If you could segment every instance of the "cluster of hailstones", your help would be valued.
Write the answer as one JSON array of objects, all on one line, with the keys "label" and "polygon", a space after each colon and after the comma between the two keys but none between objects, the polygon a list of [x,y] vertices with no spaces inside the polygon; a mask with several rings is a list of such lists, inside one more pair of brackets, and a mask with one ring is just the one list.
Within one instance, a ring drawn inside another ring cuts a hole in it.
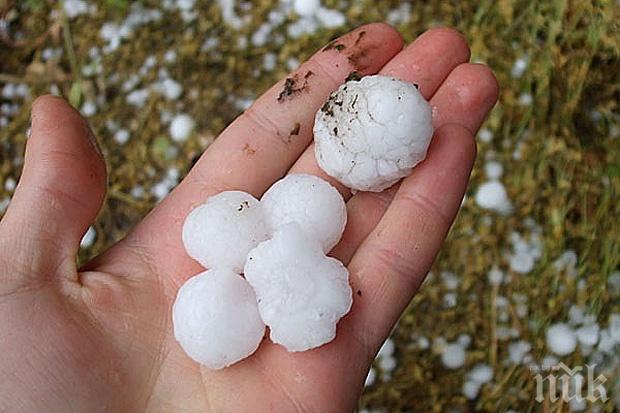
[{"label": "cluster of hailstones", "polygon": [[[174,337],[191,358],[211,369],[219,369],[240,361],[255,352],[264,337],[266,325],[270,330],[270,339],[293,352],[309,350],[335,339],[337,322],[351,309],[352,297],[348,271],[341,262],[325,255],[340,241],[346,222],[346,206],[340,193],[326,181],[312,175],[292,174],[274,184],[259,201],[250,194],[239,191],[226,191],[211,197],[187,216],[183,228],[183,243],[188,254],[208,270],[189,279],[179,290],[173,309]],[[316,115],[314,128],[315,154],[319,166],[329,175],[353,190],[380,192],[409,174],[414,166],[424,158],[432,136],[431,108],[415,85],[395,78],[376,75],[348,81],[333,93]]]}]

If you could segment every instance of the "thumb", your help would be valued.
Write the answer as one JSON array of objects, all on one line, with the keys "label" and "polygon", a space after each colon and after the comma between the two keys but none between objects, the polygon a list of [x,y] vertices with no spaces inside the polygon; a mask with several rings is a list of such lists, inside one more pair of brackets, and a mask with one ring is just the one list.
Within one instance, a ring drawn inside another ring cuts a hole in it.
[{"label": "thumb", "polygon": [[89,127],[81,115],[63,99],[51,96],[44,96],[37,99],[32,106],[31,135],[27,142],[24,167],[21,178],[9,207],[0,225],[0,251],[8,254],[12,263],[30,277],[39,273],[48,274],[51,268],[56,272],[75,271],[75,258],[81,238],[96,216],[105,196],[106,182],[106,171],[101,152]]}]

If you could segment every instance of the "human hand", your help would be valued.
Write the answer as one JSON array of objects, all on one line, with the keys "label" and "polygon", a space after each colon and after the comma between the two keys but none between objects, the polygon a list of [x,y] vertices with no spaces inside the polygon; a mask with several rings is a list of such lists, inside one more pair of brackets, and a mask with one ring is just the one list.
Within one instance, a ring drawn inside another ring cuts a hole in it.
[{"label": "human hand", "polygon": [[[474,134],[497,99],[498,89],[494,76],[486,66],[468,64],[469,50],[462,36],[449,29],[431,29],[402,51],[402,40],[397,31],[382,23],[360,27],[318,52],[289,77],[295,82],[282,80],[265,93],[212,144],[178,187],[139,224],[127,237],[79,270],[75,258],[81,238],[103,203],[106,181],[105,166],[84,120],[60,98],[39,97],[32,107],[32,133],[27,146],[23,174],[10,206],[0,224],[0,411],[216,411],[337,412],[354,410],[373,357],[425,277],[459,209],[475,156]],[[238,189],[259,196],[287,171],[317,174],[336,186],[348,202],[348,223],[342,241],[331,253],[348,266],[355,299],[350,313],[339,323],[335,341],[311,351],[293,354],[265,339],[254,355],[226,369],[210,372],[189,359],[172,337],[171,305],[182,282],[202,269],[185,254],[181,239],[182,222],[189,211],[208,197],[223,190]],[[317,166],[311,145],[314,114],[330,93],[354,70],[366,75],[378,72],[416,83],[434,108],[434,137],[426,159],[402,183],[382,193],[352,193],[325,175]]]}]

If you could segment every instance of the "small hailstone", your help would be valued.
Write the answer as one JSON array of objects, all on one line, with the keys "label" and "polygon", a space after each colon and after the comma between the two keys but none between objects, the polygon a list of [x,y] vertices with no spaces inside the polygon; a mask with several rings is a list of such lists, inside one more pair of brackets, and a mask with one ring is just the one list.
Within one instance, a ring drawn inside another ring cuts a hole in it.
[{"label": "small hailstone", "polygon": [[125,143],[129,140],[130,136],[129,132],[125,129],[119,129],[119,130],[115,132],[113,137],[116,142],[121,145]]},{"label": "small hailstone", "polygon": [[475,195],[475,202],[482,208],[492,210],[500,213],[501,214],[508,214],[513,210],[505,188],[501,182],[495,180],[491,180],[480,185]]},{"label": "small hailstone", "polygon": [[393,371],[396,368],[397,362],[395,358],[391,356],[387,357],[383,357],[379,358],[378,363],[379,366],[383,372],[389,373]]},{"label": "small hailstone", "polygon": [[364,387],[369,387],[373,385],[376,379],[376,371],[375,369],[371,367],[365,380]]},{"label": "small hailstone", "polygon": [[87,231],[82,238],[80,243],[80,247],[83,248],[88,248],[93,245],[96,239],[97,235],[95,228],[92,226],[90,226]]},{"label": "small hailstone", "polygon": [[245,276],[256,292],[259,311],[263,320],[270,328],[271,341],[282,345],[289,351],[303,351],[318,347],[333,340],[336,334],[336,323],[349,311],[352,304],[352,295],[348,280],[348,271],[338,260],[325,256],[318,241],[307,238],[297,223],[291,223],[280,228],[270,240],[262,242],[256,248],[249,252],[244,271]]},{"label": "small hailstone", "polygon": [[585,316],[585,312],[584,309],[576,304],[574,304],[569,308],[568,315],[569,323],[574,326],[582,324],[584,321]]},{"label": "small hailstone", "polygon": [[486,176],[490,179],[500,179],[503,173],[503,165],[500,163],[496,161],[489,161],[485,164],[484,168]]},{"label": "small hailstone", "polygon": [[432,137],[431,108],[414,84],[386,76],[377,75],[363,77],[360,81],[352,80],[347,82],[330,95],[329,99],[316,114],[314,127],[315,153],[318,164],[326,173],[335,178],[351,189],[378,192],[387,188],[409,174],[414,166],[424,159]]},{"label": "small hailstone", "polygon": [[441,360],[444,366],[449,369],[457,369],[461,367],[465,364],[466,355],[465,351],[461,345],[456,343],[452,343],[445,346],[441,355]]},{"label": "small hailstone", "polygon": [[462,390],[463,395],[468,399],[471,400],[475,399],[478,395],[481,387],[481,384],[477,382],[469,380],[468,380],[464,382]]},{"label": "small hailstone", "polygon": [[522,76],[526,69],[528,65],[528,60],[527,56],[524,56],[519,58],[515,61],[511,70],[511,73],[512,77],[516,78],[520,78]]},{"label": "small hailstone", "polygon": [[95,103],[91,101],[85,101],[81,108],[81,112],[86,116],[89,117],[94,115],[97,111],[97,107]]},{"label": "small hailstone", "polygon": [[468,377],[473,381],[478,383],[483,384],[487,383],[492,380],[493,376],[493,368],[485,364],[478,364],[469,372]]},{"label": "small hailstone", "polygon": [[505,276],[503,271],[496,267],[494,267],[488,272],[487,276],[489,281],[492,285],[500,285],[503,281]]},{"label": "small hailstone", "polygon": [[379,350],[378,354],[377,352],[377,357],[391,357],[394,353],[395,349],[395,345],[393,340],[391,338],[387,338]]},{"label": "small hailstone", "polygon": [[519,105],[524,106],[530,106],[533,102],[533,96],[529,93],[523,93],[519,96],[518,101]]},{"label": "small hailstone", "polygon": [[490,143],[493,138],[493,133],[487,128],[483,128],[479,131],[478,136],[479,140],[485,143]]},{"label": "small hailstone", "polygon": [[528,354],[531,349],[531,344],[525,341],[521,340],[516,342],[510,343],[508,348],[509,358],[512,363],[517,364],[521,364]]},{"label": "small hailstone", "polygon": [[261,201],[267,221],[273,231],[290,222],[298,223],[307,236],[320,242],[325,253],[329,252],[339,241],[345,228],[347,215],[345,202],[339,192],[327,182],[316,176],[305,174],[291,174],[272,185],[264,194]]},{"label": "small hailstone", "polygon": [[607,354],[611,354],[613,351],[615,344],[616,344],[610,333],[607,329],[603,329],[605,330],[601,330],[599,342],[597,348],[600,351]]},{"label": "small hailstone", "polygon": [[316,11],[315,16],[320,23],[327,28],[336,28],[341,26],[346,23],[346,16],[338,10],[333,9],[329,9],[321,7]]},{"label": "small hailstone", "polygon": [[5,179],[4,187],[7,192],[12,192],[14,191],[16,186],[16,182],[14,178],[13,177],[9,177]]},{"label": "small hailstone", "polygon": [[423,336],[423,337],[418,338],[417,343],[416,343],[419,349],[424,350],[428,349],[430,345],[428,338]]},{"label": "small hailstone", "polygon": [[620,314],[611,314],[609,318],[609,324],[608,329],[610,336],[616,343],[620,344]]},{"label": "small hailstone", "polygon": [[599,337],[600,328],[599,328],[598,324],[591,323],[593,324],[584,325],[577,329],[576,332],[577,339],[580,345],[587,347],[591,347],[597,344]]},{"label": "small hailstone", "polygon": [[543,370],[549,370],[553,367],[557,365],[559,363],[559,359],[555,356],[551,355],[546,355],[543,359],[540,366]]},{"label": "small hailstone", "polygon": [[321,0],[294,0],[293,5],[294,11],[301,16],[312,16],[317,12],[321,5]]},{"label": "small hailstone", "polygon": [[195,127],[195,123],[192,117],[186,114],[177,114],[172,120],[170,126],[170,135],[173,140],[177,142],[181,142],[186,140]]},{"label": "small hailstone", "polygon": [[248,252],[262,241],[268,239],[269,231],[260,203],[251,195],[241,191],[225,191],[209,198],[206,203],[195,208],[187,217],[184,223],[182,236],[184,245],[188,254],[206,268],[228,267],[237,272],[242,271]]},{"label": "small hailstone", "polygon": [[577,343],[577,337],[573,329],[569,325],[562,323],[558,323],[549,327],[546,333],[546,342],[549,349],[554,353],[560,356],[568,355],[575,350]]},{"label": "small hailstone", "polygon": [[457,338],[457,340],[456,340],[459,345],[465,349],[469,347],[471,344],[472,339],[470,335],[466,334],[460,334]]},{"label": "small hailstone", "polygon": [[173,306],[173,318],[174,336],[189,357],[211,369],[220,369],[235,363],[251,355],[258,347],[264,335],[265,326],[258,312],[255,295],[251,287],[242,277],[230,270],[221,268],[208,270],[189,279],[179,290]]}]

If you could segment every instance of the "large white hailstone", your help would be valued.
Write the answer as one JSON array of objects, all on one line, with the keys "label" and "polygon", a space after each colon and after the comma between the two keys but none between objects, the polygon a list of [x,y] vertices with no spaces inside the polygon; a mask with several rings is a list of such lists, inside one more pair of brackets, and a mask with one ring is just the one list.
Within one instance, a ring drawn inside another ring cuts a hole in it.
[{"label": "large white hailstone", "polygon": [[291,223],[280,228],[271,239],[260,244],[249,253],[244,270],[245,277],[256,292],[259,312],[263,320],[270,328],[271,341],[282,345],[289,351],[303,351],[318,347],[335,339],[337,321],[349,311],[352,304],[352,295],[348,280],[348,272],[341,262],[331,257],[326,257],[318,241],[306,237],[299,224]]},{"label": "large white hailstone", "polygon": [[179,142],[185,141],[189,136],[193,130],[195,126],[195,122],[192,117],[186,114],[177,114],[172,120],[170,126],[170,135],[174,141]]},{"label": "large white hailstone", "polygon": [[568,325],[564,323],[558,323],[549,327],[546,333],[546,342],[549,349],[554,353],[560,356],[571,354],[576,349],[577,343],[577,336],[574,330]]},{"label": "large white hailstone", "polygon": [[242,360],[256,351],[264,334],[265,326],[259,315],[254,292],[248,283],[240,276],[228,269],[211,269],[189,279],[179,290],[173,306],[173,320],[174,336],[189,357],[211,369],[221,369]]},{"label": "large white hailstone", "polygon": [[509,214],[512,210],[512,205],[509,199],[505,188],[501,182],[495,180],[491,180],[480,185],[475,195],[475,202],[482,208],[492,210],[500,213],[501,214]]},{"label": "large white hailstone", "polygon": [[316,115],[314,128],[315,154],[319,166],[328,174],[352,189],[357,190],[379,192],[389,187],[405,176],[409,175],[413,167],[425,158],[433,133],[431,107],[414,84],[390,77],[378,75],[348,81],[332,94]]},{"label": "large white hailstone", "polygon": [[345,228],[347,215],[345,202],[339,192],[327,182],[316,176],[305,174],[291,174],[277,182],[263,195],[261,202],[268,223],[273,232],[287,223],[297,222],[307,236],[320,242],[325,253],[329,252],[339,241]]},{"label": "large white hailstone", "polygon": [[225,191],[209,198],[206,203],[199,206],[190,212],[184,223],[182,236],[184,245],[188,254],[206,268],[224,267],[240,273],[243,268],[248,252],[269,237],[269,229],[265,219],[261,205],[252,195],[241,191]]}]

